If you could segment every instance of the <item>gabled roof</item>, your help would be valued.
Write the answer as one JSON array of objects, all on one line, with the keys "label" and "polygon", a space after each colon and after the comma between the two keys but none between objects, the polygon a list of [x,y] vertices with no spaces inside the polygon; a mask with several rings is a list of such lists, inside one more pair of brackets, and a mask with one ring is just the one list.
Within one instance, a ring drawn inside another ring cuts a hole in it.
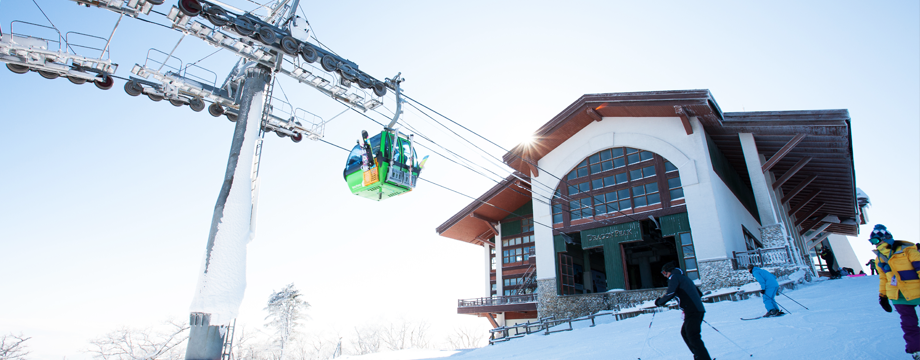
[{"label": "gabled roof", "polygon": [[[504,162],[524,175],[539,174],[539,169],[532,165],[594,121],[601,121],[605,117],[676,117],[674,126],[682,126],[689,135],[692,131],[688,117],[696,116],[711,139],[723,153],[742,180],[750,182],[739,139],[738,133],[753,133],[760,154],[774,160],[770,169],[786,196],[783,200],[789,207],[797,225],[802,225],[803,232],[821,225],[821,220],[835,215],[842,222],[858,218],[850,120],[847,110],[740,112],[723,113],[708,90],[678,90],[669,91],[587,94],[578,99],[536,131],[531,142],[517,145],[502,157]],[[486,232],[487,222],[481,221],[479,226],[464,230],[459,229],[475,222],[463,219],[485,211],[482,202],[491,199],[505,199],[502,208],[512,211],[528,201],[530,192],[512,192],[512,175],[475,201],[438,228],[441,235],[473,243],[482,242],[474,239],[477,231]],[[857,224],[834,223],[826,231],[856,236],[858,232]],[[492,217],[496,221],[508,214],[503,211],[504,215]],[[527,186],[522,183],[514,187]]]}]

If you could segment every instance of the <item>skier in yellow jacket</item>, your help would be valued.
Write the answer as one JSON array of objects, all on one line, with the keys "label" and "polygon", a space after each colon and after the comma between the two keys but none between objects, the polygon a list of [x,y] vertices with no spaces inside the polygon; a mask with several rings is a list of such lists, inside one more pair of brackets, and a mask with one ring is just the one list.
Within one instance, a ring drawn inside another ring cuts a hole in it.
[{"label": "skier in yellow jacket", "polygon": [[870,234],[870,242],[877,247],[874,252],[877,256],[875,265],[880,275],[879,302],[883,309],[888,312],[892,311],[889,300],[893,303],[899,314],[906,344],[905,351],[911,355],[916,360],[920,360],[920,327],[918,327],[918,318],[915,307],[920,304],[920,253],[913,243],[894,240],[891,234],[884,225],[878,224]]}]

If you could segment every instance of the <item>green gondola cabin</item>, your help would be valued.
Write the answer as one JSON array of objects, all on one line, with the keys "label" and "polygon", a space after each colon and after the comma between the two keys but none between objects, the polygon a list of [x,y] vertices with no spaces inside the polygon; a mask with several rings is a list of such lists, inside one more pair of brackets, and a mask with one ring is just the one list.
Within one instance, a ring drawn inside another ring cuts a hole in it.
[{"label": "green gondola cabin", "polygon": [[[359,142],[352,150],[347,160],[343,175],[352,193],[362,197],[377,201],[383,200],[412,191],[416,184],[421,168],[417,156],[413,147],[411,137],[394,130],[384,130],[379,134],[367,139],[366,147]],[[367,156],[367,164],[362,158]],[[369,155],[366,149],[370,149]]]}]

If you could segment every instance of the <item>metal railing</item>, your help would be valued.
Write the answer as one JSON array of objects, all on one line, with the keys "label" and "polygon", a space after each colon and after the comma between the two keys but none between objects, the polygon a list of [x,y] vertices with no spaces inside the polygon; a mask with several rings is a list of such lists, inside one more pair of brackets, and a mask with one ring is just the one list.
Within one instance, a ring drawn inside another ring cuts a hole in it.
[{"label": "metal railing", "polygon": [[458,308],[469,307],[491,306],[516,304],[537,302],[536,293],[531,293],[533,294],[488,297],[468,299],[462,299],[458,300]]},{"label": "metal railing", "polygon": [[733,252],[732,265],[735,270],[745,269],[750,264],[760,267],[776,265],[780,265],[792,263],[792,257],[788,246],[772,248],[762,248],[744,252]]}]

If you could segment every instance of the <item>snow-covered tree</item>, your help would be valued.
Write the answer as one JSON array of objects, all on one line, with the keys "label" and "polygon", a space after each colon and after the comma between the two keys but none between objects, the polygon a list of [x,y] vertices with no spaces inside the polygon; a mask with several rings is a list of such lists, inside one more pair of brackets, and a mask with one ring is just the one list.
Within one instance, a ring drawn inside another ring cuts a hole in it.
[{"label": "snow-covered tree", "polygon": [[91,341],[92,348],[88,351],[94,359],[113,360],[184,359],[185,349],[179,346],[188,338],[189,324],[176,320],[170,320],[161,329],[136,329],[124,327],[104,335]]},{"label": "snow-covered tree", "polygon": [[30,353],[27,349],[27,347],[24,343],[31,338],[29,337],[24,337],[22,334],[16,335],[12,334],[0,336],[0,360],[23,360]]},{"label": "snow-covered tree", "polygon": [[269,314],[265,319],[270,321],[264,326],[274,329],[273,338],[273,343],[280,352],[278,358],[283,360],[285,349],[292,337],[297,334],[300,321],[306,318],[306,311],[310,305],[302,299],[299,291],[295,288],[293,282],[283,288],[279,291],[272,293],[265,309]]}]

